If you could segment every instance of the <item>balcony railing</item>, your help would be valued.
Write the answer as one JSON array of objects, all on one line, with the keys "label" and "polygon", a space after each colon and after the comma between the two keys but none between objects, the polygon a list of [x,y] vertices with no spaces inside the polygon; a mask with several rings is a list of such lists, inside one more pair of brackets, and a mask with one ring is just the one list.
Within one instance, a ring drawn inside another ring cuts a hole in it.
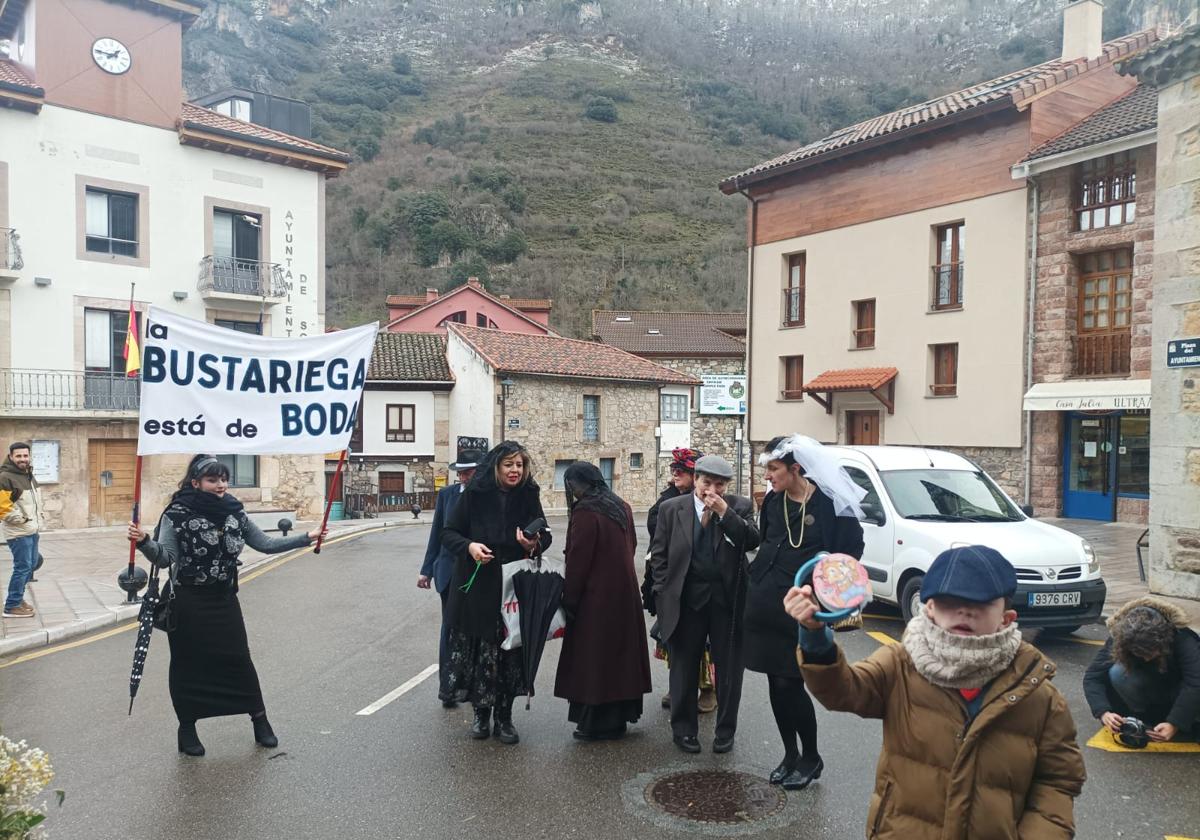
[{"label": "balcony railing", "polygon": [[105,411],[136,411],[139,407],[139,378],[127,378],[123,373],[26,369],[7,369],[0,369],[0,411],[35,411],[64,412],[88,410]]},{"label": "balcony railing", "polygon": [[781,314],[781,325],[785,327],[803,326],[805,322],[805,303],[804,288],[792,286],[782,290]]},{"label": "balcony railing", "polygon": [[1076,376],[1106,376],[1127,375],[1130,371],[1131,333],[1127,330],[1104,333],[1079,334],[1073,337],[1074,357],[1074,372]]},{"label": "balcony railing", "polygon": [[208,255],[201,261],[197,289],[202,293],[236,294],[269,299],[284,299],[287,295],[287,287],[280,264],[232,257]]},{"label": "balcony railing", "polygon": [[932,266],[931,301],[930,306],[931,310],[939,310],[958,309],[962,307],[963,299],[963,289],[965,273],[965,263],[961,261],[956,263],[945,263]]},{"label": "balcony railing", "polygon": [[23,258],[19,242],[20,237],[16,229],[0,227],[0,270],[18,271],[23,268]]}]

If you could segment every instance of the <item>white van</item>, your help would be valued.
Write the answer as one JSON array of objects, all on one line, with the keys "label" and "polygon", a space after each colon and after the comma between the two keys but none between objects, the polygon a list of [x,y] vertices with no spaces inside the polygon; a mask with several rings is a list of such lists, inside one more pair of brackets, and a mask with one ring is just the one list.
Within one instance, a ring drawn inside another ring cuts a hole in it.
[{"label": "white van", "polygon": [[894,446],[832,446],[827,448],[868,495],[863,499],[865,548],[863,560],[872,582],[875,599],[899,606],[906,622],[920,606],[919,593],[924,574],[938,553],[958,545],[987,545],[1002,553],[1015,568],[1018,584],[1014,602],[1021,626],[1051,628],[1066,634],[1085,624],[1099,622],[1107,591],[1094,550],[1082,537],[1028,517],[980,467],[960,455],[934,449]]}]

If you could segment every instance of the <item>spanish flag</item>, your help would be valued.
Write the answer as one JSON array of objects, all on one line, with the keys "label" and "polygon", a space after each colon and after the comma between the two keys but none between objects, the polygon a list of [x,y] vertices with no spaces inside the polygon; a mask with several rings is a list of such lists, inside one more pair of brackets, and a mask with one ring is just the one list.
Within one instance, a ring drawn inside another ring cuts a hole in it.
[{"label": "spanish flag", "polygon": [[136,377],[139,373],[141,364],[139,347],[137,335],[138,329],[138,321],[131,296],[129,311],[127,334],[123,354],[125,360],[127,377]]}]

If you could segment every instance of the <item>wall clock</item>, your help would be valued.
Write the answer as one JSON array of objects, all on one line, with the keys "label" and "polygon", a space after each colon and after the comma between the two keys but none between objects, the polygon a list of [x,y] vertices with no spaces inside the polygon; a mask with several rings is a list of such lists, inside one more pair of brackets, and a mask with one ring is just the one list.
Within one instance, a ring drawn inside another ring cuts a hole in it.
[{"label": "wall clock", "polygon": [[131,64],[131,56],[127,47],[115,39],[106,37],[97,39],[92,46],[92,56],[97,66],[106,72],[115,75],[119,75],[129,71]]}]

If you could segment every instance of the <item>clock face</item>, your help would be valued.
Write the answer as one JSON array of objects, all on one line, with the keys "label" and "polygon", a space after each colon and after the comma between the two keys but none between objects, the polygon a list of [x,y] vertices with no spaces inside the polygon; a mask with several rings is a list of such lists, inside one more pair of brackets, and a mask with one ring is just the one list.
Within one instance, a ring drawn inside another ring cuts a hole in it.
[{"label": "clock face", "polygon": [[96,64],[105,72],[116,75],[122,74],[128,71],[131,65],[131,56],[129,50],[120,42],[111,38],[100,38],[95,41],[92,47],[92,56]]}]

